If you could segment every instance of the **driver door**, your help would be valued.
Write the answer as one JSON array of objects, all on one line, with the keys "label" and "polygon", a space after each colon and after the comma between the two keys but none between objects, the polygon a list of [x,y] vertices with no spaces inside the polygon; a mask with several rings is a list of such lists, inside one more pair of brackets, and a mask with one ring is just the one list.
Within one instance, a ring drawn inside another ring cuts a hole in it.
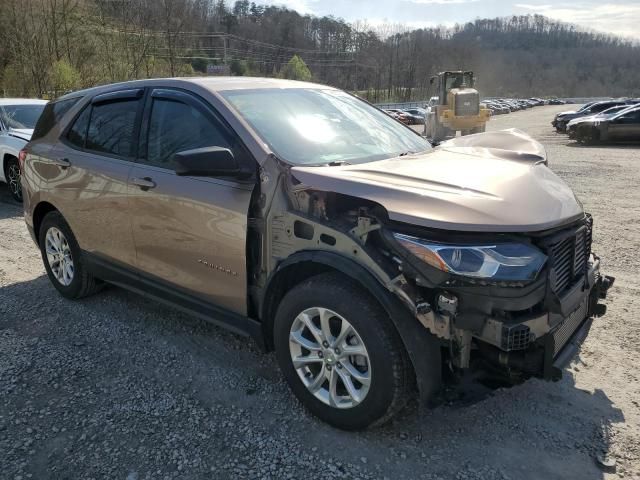
[{"label": "driver door", "polygon": [[635,110],[624,114],[611,121],[608,126],[609,138],[613,140],[640,140],[640,110]]},{"label": "driver door", "polygon": [[148,95],[143,116],[140,156],[129,177],[129,202],[136,253],[136,265],[143,278],[165,288],[168,294],[186,294],[243,315],[247,309],[247,285],[246,246],[248,209],[254,185],[232,179],[177,176],[172,160],[174,154],[181,151],[210,146],[229,148],[238,159],[249,160],[235,135],[222,121],[210,105],[198,97],[180,90],[155,89]]}]

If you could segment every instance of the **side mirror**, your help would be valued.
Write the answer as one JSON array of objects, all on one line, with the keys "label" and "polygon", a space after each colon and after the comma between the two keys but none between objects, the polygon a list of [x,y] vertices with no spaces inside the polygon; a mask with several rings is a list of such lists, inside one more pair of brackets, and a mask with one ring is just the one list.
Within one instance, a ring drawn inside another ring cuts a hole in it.
[{"label": "side mirror", "polygon": [[183,176],[220,177],[230,177],[240,179],[246,179],[251,176],[251,172],[240,167],[231,150],[222,147],[212,146],[184,151],[176,153],[173,158],[176,175]]}]

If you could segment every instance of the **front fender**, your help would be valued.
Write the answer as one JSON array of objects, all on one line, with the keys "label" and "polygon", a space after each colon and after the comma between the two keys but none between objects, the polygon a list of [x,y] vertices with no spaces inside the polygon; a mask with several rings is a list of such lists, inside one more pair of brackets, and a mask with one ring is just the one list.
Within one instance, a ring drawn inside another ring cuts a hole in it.
[{"label": "front fender", "polygon": [[17,158],[20,150],[28,143],[22,139],[4,133],[0,135],[0,181],[6,182],[5,171],[5,166],[7,157],[10,156]]}]

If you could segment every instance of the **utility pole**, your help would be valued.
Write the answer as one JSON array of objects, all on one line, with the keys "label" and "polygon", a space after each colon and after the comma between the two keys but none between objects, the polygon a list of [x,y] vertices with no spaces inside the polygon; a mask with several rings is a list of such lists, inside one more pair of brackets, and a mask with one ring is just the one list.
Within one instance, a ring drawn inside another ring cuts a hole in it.
[{"label": "utility pole", "polygon": [[225,35],[221,38],[223,38],[223,61],[224,65],[227,65],[227,35]]}]

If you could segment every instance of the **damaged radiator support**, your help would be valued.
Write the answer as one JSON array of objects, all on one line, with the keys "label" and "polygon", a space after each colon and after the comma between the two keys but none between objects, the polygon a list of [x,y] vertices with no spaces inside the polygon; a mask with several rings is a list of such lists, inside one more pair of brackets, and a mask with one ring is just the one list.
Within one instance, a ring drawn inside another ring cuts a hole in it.
[{"label": "damaged radiator support", "polygon": [[452,361],[455,366],[459,368],[469,368],[472,336],[471,331],[459,329],[455,327],[455,317],[457,313],[457,297],[444,293],[438,296],[438,311],[436,312],[428,302],[419,302],[416,306],[417,317],[421,324],[433,334],[438,337],[449,341],[449,345]]}]

